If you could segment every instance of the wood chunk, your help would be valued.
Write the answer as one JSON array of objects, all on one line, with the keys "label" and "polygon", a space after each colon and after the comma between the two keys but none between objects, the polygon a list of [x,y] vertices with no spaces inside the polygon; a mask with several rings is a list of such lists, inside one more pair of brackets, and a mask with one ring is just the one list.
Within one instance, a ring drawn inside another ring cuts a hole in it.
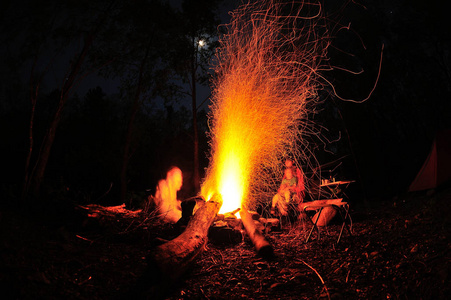
[{"label": "wood chunk", "polygon": [[277,218],[267,218],[265,224],[266,228],[269,228],[270,231],[272,231],[280,229],[280,220]]},{"label": "wood chunk", "polygon": [[261,231],[257,229],[250,213],[246,209],[242,209],[240,212],[242,222],[247,234],[252,242],[258,254],[263,257],[267,259],[272,259],[274,256],[274,252],[272,247],[268,241],[265,238]]},{"label": "wood chunk", "polygon": [[[242,234],[240,230],[229,226],[227,222],[219,221],[217,222],[223,222],[218,225],[214,225],[210,227],[208,234],[209,241],[213,244],[218,245],[234,245],[242,242],[243,238]],[[225,225],[222,224],[225,223]]]},{"label": "wood chunk", "polygon": [[155,248],[149,256],[149,264],[153,271],[163,277],[174,281],[184,273],[195,259],[203,250],[208,238],[208,231],[212,223],[222,204],[222,197],[217,193],[211,200],[205,203],[197,210],[188,223],[184,232],[174,239]]}]

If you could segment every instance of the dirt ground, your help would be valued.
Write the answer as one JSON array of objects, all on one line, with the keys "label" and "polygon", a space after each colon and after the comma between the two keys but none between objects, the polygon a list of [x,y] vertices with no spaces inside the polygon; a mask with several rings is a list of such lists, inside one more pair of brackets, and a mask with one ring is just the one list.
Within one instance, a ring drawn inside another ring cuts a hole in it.
[{"label": "dirt ground", "polygon": [[[450,261],[450,213],[451,189],[431,193],[419,193],[382,201],[369,201],[367,205],[351,205],[352,236],[345,231],[340,244],[336,244],[339,225],[328,226],[318,241],[316,233],[308,243],[304,242],[310,225],[293,224],[267,234],[266,238],[272,244],[276,257],[272,260],[266,260],[258,256],[247,237],[239,244],[219,246],[209,242],[188,272],[177,282],[170,284],[163,297],[169,299],[423,299],[448,299],[450,291],[449,277]],[[120,207],[110,210],[103,207],[92,206],[62,212],[57,209],[50,212],[44,208],[31,215],[4,209],[0,211],[1,243],[0,287],[7,299],[130,299],[147,268],[146,256],[156,244],[176,236],[176,231],[169,226],[157,225],[151,216]],[[144,280],[144,288],[153,284]]]}]

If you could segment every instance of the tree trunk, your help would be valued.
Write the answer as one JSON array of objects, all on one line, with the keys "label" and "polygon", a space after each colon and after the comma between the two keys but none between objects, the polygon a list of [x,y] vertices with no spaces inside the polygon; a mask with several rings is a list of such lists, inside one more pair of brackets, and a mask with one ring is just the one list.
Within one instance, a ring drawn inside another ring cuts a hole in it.
[{"label": "tree trunk", "polygon": [[54,117],[44,138],[41,150],[38,157],[38,161],[36,163],[35,172],[33,172],[29,178],[29,183],[25,186],[28,186],[34,196],[37,196],[39,192],[46,168],[55,137],[56,131],[62,116],[62,112],[66,102],[70,95],[70,93],[77,79],[80,78],[80,74],[81,68],[87,56],[95,38],[104,22],[108,16],[108,12],[111,8],[114,2],[111,2],[108,8],[101,17],[94,28],[85,35],[83,48],[80,53],[71,66],[68,76],[65,79],[62,88],[59,102]]},{"label": "tree trunk", "polygon": [[34,119],[37,100],[39,93],[39,88],[42,81],[42,75],[35,85],[33,77],[37,61],[37,57],[33,64],[33,65],[30,77],[30,90],[31,110],[29,126],[29,146],[25,164],[25,168],[24,181],[22,191],[22,202],[24,202],[28,194],[30,183],[29,176],[30,178],[30,167],[31,157],[33,152],[33,148],[34,144],[33,135]]},{"label": "tree trunk", "polygon": [[257,252],[257,254],[261,256],[266,259],[270,259],[274,257],[273,249],[269,242],[265,238],[261,231],[256,228],[254,221],[250,213],[245,209],[241,209],[240,214],[243,225]]},{"label": "tree trunk", "polygon": [[[194,167],[193,172],[193,176],[195,192],[196,193],[200,192],[200,180],[199,167],[200,169],[199,162],[199,140],[198,136],[197,115],[196,98],[196,94],[194,91],[193,96],[193,124],[194,148],[193,150],[194,154],[193,163]],[[195,92],[195,87],[194,90]]]},{"label": "tree trunk", "polygon": [[149,43],[144,57],[140,65],[138,81],[135,95],[133,104],[131,109],[130,118],[128,124],[125,138],[122,164],[120,177],[121,187],[121,193],[120,195],[122,203],[125,203],[126,199],[127,189],[127,171],[129,163],[130,157],[130,147],[132,140],[132,136],[134,129],[134,122],[138,111],[140,107],[140,102],[141,94],[143,87],[143,77],[144,71],[149,54],[150,50],[150,43]]},{"label": "tree trunk", "polygon": [[62,116],[62,112],[71,90],[80,71],[82,65],[93,42],[94,36],[92,32],[86,39],[82,50],[72,67],[69,75],[65,81],[62,88],[59,102],[53,119],[50,125],[47,133],[44,139],[42,149],[36,165],[36,171],[33,175],[32,190],[33,195],[37,196],[40,190],[41,185],[50,154],[51,149],[55,138],[56,132]]},{"label": "tree trunk", "polygon": [[211,200],[202,204],[192,217],[183,233],[174,239],[157,247],[151,254],[149,260],[149,265],[152,272],[158,276],[156,278],[174,281],[180,277],[190,266],[195,259],[202,251],[208,239],[208,231],[222,204],[222,197],[217,193]]},{"label": "tree trunk", "polygon": [[193,151],[194,155],[193,160],[193,185],[196,193],[200,192],[200,185],[199,162],[199,142],[198,137],[197,114],[197,92],[196,85],[197,77],[196,79],[197,61],[197,54],[198,56],[197,46],[196,46],[194,59],[192,69],[192,79],[191,77],[192,85],[192,104],[193,126]]}]

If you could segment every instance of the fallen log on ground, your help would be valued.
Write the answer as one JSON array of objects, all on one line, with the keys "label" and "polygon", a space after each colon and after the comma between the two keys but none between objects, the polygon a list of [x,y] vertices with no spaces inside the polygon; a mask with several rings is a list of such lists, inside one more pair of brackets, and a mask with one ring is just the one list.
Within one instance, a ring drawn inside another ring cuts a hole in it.
[{"label": "fallen log on ground", "polygon": [[256,228],[253,218],[251,214],[245,209],[241,209],[240,212],[241,219],[246,232],[253,244],[257,252],[257,254],[261,256],[266,259],[273,259],[274,255],[273,249],[271,245],[265,238],[262,232]]},{"label": "fallen log on ground", "polygon": [[214,195],[210,201],[206,202],[198,202],[199,207],[189,221],[185,229],[179,236],[156,247],[151,252],[147,258],[148,266],[146,270],[132,287],[120,298],[129,299],[165,299],[167,293],[173,286],[180,276],[185,273],[199,254],[203,251],[208,239],[208,231],[222,204],[222,199],[220,195]]},{"label": "fallen log on ground", "polygon": [[149,265],[158,275],[170,280],[176,280],[185,272],[194,260],[202,251],[208,239],[208,231],[222,204],[222,197],[217,193],[212,199],[201,206],[192,217],[188,223],[184,232],[174,239],[155,248],[149,256]]}]

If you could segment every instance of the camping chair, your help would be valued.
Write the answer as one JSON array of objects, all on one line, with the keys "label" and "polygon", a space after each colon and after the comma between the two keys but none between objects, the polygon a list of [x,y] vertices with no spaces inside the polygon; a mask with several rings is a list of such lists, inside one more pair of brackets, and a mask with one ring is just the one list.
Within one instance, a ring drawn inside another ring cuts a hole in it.
[{"label": "camping chair", "polygon": [[[345,225],[350,235],[352,235],[352,220],[349,214],[349,206],[347,202],[343,202],[341,197],[340,199],[332,199],[318,200],[307,202],[302,205],[304,213],[307,214],[307,211],[314,211],[315,213],[312,218],[308,218],[313,225],[306,240],[307,243],[314,229],[316,229],[318,234],[318,240],[320,237],[320,227],[328,225],[326,224],[330,221],[324,213],[326,211],[333,217],[336,215],[332,213],[337,211],[341,218],[342,223],[340,232],[337,240],[337,244],[339,244]],[[349,224],[347,224],[346,220],[349,220]]]}]

